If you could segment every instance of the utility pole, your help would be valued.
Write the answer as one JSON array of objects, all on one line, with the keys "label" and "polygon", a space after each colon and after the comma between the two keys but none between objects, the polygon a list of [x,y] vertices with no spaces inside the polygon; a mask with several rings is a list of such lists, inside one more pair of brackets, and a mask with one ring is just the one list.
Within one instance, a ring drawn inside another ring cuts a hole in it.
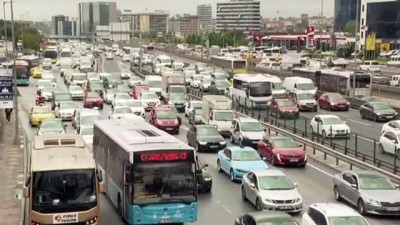
[{"label": "utility pole", "polygon": [[[354,63],[357,64],[357,57],[358,43],[359,33],[360,29],[358,29],[359,25],[359,19],[358,21],[359,13],[359,6],[360,0],[357,0],[356,6],[356,17],[355,22],[356,20],[355,29],[355,38],[354,55]],[[356,95],[356,77],[354,72],[353,77],[353,99]]]},{"label": "utility pole", "polygon": [[324,0],[321,0],[321,10],[320,27],[320,45],[319,43],[320,47],[320,55],[319,64],[321,70],[322,67],[322,41],[323,25],[323,14]]},{"label": "utility pole", "polygon": [[6,54],[8,54],[8,49],[7,38],[8,40],[7,34],[7,30],[6,15],[5,7],[6,3],[10,3],[8,2],[3,2],[3,6],[4,22],[4,41]]},{"label": "utility pole", "polygon": [[13,67],[12,71],[13,75],[13,83],[14,91],[13,89],[14,99],[14,107],[15,111],[14,115],[15,123],[15,129],[14,144],[19,144],[20,140],[19,139],[19,126],[18,113],[19,115],[18,99],[17,92],[18,92],[17,88],[16,75],[16,71],[15,67],[16,63],[16,50],[15,45],[16,47],[15,38],[14,19],[13,4],[13,0],[10,1],[11,15],[11,24],[12,42],[13,62]]}]

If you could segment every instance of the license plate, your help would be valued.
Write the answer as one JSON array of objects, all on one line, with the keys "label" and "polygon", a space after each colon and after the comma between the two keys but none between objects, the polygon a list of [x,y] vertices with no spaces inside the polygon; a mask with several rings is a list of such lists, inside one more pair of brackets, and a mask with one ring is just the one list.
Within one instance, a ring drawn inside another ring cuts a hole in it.
[{"label": "license plate", "polygon": [[388,211],[400,211],[400,207],[390,207],[385,209]]},{"label": "license plate", "polygon": [[290,159],[290,162],[298,162],[300,160],[298,159]]},{"label": "license plate", "polygon": [[218,148],[218,145],[211,145],[210,148]]},{"label": "license plate", "polygon": [[279,206],[279,209],[282,210],[288,210],[293,208],[290,206]]},{"label": "license plate", "polygon": [[173,128],[166,128],[166,130],[173,130]]},{"label": "license plate", "polygon": [[168,223],[172,223],[172,219],[160,219],[160,221],[159,222],[163,224]]}]

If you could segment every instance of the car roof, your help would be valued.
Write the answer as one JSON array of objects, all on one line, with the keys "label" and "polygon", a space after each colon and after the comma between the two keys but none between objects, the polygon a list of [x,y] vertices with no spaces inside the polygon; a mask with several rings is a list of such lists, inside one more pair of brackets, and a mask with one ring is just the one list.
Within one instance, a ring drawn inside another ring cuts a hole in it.
[{"label": "car roof", "polygon": [[281,135],[277,135],[275,136],[268,136],[268,139],[274,140],[281,139],[291,139],[293,138]]},{"label": "car roof", "polygon": [[271,211],[265,212],[265,211],[263,212],[255,212],[245,213],[248,215],[252,217],[257,221],[261,221],[270,218],[286,218],[293,219],[290,215],[284,212],[278,211]]},{"label": "car roof", "polygon": [[214,127],[212,125],[195,125],[196,128],[207,128]]},{"label": "car roof", "polygon": [[360,216],[355,210],[349,207],[342,204],[332,203],[316,203],[309,206],[317,209],[322,212],[328,217],[334,217],[353,216]]},{"label": "car roof", "polygon": [[248,151],[254,151],[256,150],[251,147],[245,146],[241,147],[243,146],[228,146],[230,147],[226,147],[233,152]]},{"label": "car roof", "polygon": [[244,122],[258,122],[260,121],[253,118],[247,117],[239,117],[235,119],[239,120],[237,121]]},{"label": "car roof", "polygon": [[341,118],[339,116],[331,114],[318,114],[320,115],[316,115],[316,117],[319,117],[323,119],[324,118]]},{"label": "car roof", "polygon": [[343,173],[350,172],[358,176],[361,175],[375,175],[383,177],[387,177],[384,175],[373,171],[367,170],[346,170],[348,171],[344,171]]},{"label": "car roof", "polygon": [[279,176],[277,175],[282,176],[286,176],[286,174],[280,170],[276,169],[267,169],[269,170],[265,170],[251,171],[257,176]]}]

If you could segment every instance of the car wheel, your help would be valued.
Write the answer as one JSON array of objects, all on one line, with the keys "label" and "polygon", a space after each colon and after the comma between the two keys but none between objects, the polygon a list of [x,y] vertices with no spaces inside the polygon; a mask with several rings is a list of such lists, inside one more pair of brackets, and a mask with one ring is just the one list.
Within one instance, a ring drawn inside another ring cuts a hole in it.
[{"label": "car wheel", "polygon": [[245,201],[247,200],[246,193],[245,194],[245,189],[242,185],[241,190],[241,192],[242,200]]},{"label": "car wheel", "polygon": [[272,154],[271,153],[270,160],[271,158],[270,162],[274,167],[276,164],[275,160],[275,156]]},{"label": "car wheel", "polygon": [[323,130],[322,132],[322,136],[325,140],[326,136],[327,138],[325,130]]},{"label": "car wheel", "polygon": [[375,114],[373,117],[373,121],[378,122],[378,118]]},{"label": "car wheel", "polygon": [[200,148],[198,143],[196,143],[195,150],[198,152],[200,152]]},{"label": "car wheel", "polygon": [[361,215],[365,215],[366,214],[365,210],[365,206],[363,200],[361,199],[359,199],[357,205],[357,210]]},{"label": "car wheel", "polygon": [[217,160],[217,170],[220,174],[222,171],[221,165],[219,160]]},{"label": "car wheel", "polygon": [[233,170],[231,168],[230,173],[230,179],[233,183],[235,180],[235,175]]},{"label": "car wheel", "polygon": [[234,135],[231,135],[230,140],[230,141],[233,145],[235,142],[233,136]]},{"label": "car wheel", "polygon": [[257,211],[262,211],[262,207],[259,198],[258,200],[257,198],[255,207]]},{"label": "car wheel", "polygon": [[339,190],[337,186],[335,186],[334,189],[334,197],[336,201],[341,201],[341,196],[339,192]]}]

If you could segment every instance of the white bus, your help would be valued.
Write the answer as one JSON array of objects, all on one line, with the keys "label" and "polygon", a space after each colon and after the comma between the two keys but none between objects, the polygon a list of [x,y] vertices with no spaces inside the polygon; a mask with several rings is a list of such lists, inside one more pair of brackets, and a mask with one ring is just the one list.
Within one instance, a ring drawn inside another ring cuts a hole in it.
[{"label": "white bus", "polygon": [[386,63],[389,65],[400,65],[400,55],[394,55],[392,56],[391,56],[389,61]]},{"label": "white bus", "polygon": [[170,67],[170,69],[172,65],[172,61],[170,57],[166,55],[160,55],[158,56],[157,56],[156,60],[156,64],[158,64],[162,65],[166,67]]},{"label": "white bus", "polygon": [[226,69],[228,69],[228,71],[235,73],[245,73],[247,69],[247,60],[240,57],[228,56],[212,56],[211,59],[211,63],[216,66],[219,67]]},{"label": "white bus", "polygon": [[273,97],[278,98],[282,98],[286,97],[286,91],[283,85],[282,81],[279,77],[267,74],[264,74],[264,75],[267,79],[271,81],[272,85],[272,93]]},{"label": "white bus", "polygon": [[262,74],[235,74],[232,80],[233,86],[231,89],[231,94],[233,101],[237,104],[244,105],[248,107],[254,107],[265,106],[272,98],[272,94],[273,94],[272,90],[273,82],[268,78]]},{"label": "white bus", "polygon": [[[330,69],[323,69],[323,70],[308,68],[294,68],[292,72],[294,76],[299,76],[311,79],[319,90],[325,92],[336,92],[350,97],[361,96],[370,96],[372,92],[372,81],[371,76],[368,72],[356,71],[356,72],[344,70],[336,68]],[[353,80],[355,76],[355,96],[353,96]]]}]

